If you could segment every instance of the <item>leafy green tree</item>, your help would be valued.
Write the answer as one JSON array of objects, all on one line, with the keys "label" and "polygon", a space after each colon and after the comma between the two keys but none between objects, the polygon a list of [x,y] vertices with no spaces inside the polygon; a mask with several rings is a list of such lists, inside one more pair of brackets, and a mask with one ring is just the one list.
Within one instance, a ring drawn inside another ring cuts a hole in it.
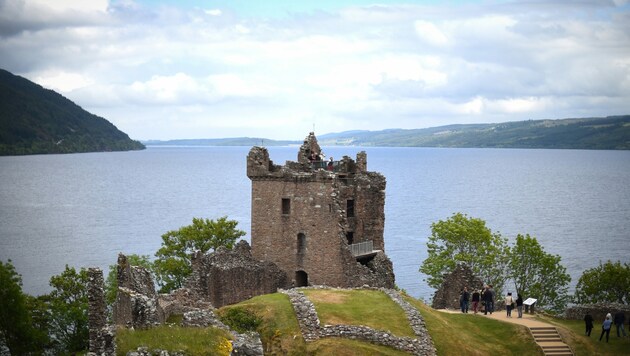
[{"label": "leafy green tree", "polygon": [[12,355],[19,355],[37,351],[45,337],[34,328],[32,326],[32,319],[28,309],[28,296],[22,293],[22,282],[21,277],[16,271],[10,260],[6,263],[0,262],[0,346],[6,346]]},{"label": "leafy green tree", "polygon": [[[117,279],[117,275],[118,265],[114,264],[109,266],[109,271],[105,283],[105,296],[107,304],[111,306],[115,303],[118,288]],[[149,255],[142,255],[132,254],[126,256],[128,261],[130,265],[137,266],[141,266],[145,268],[150,271],[153,271],[154,267]]]},{"label": "leafy green tree", "polygon": [[507,240],[501,237],[499,233],[494,233],[488,228],[483,220],[476,218],[471,218],[461,213],[456,213],[446,220],[441,220],[431,225],[432,234],[428,239],[428,256],[421,265],[420,271],[428,276],[427,281],[428,285],[436,289],[443,283],[443,275],[452,271],[458,263],[466,263],[474,273],[486,283],[492,285],[497,293],[501,293],[502,288],[505,281],[504,274],[504,268],[507,262]]},{"label": "leafy green tree", "polygon": [[51,320],[50,325],[50,330],[51,336],[57,343],[60,350],[72,353],[88,349],[88,338],[89,334],[88,325],[88,300],[87,295],[88,275],[86,270],[82,268],[77,272],[74,268],[70,268],[66,265],[64,271],[59,275],[51,277],[50,284],[54,289],[48,296],[48,301]]},{"label": "leafy green tree", "polygon": [[167,292],[182,287],[185,280],[192,272],[191,261],[191,254],[197,251],[204,253],[222,246],[232,248],[237,239],[245,235],[244,231],[236,229],[238,222],[234,220],[229,220],[225,216],[215,220],[193,218],[192,224],[173,231],[168,232],[162,235],[162,247],[154,254],[157,258],[154,263],[156,275],[162,292]]},{"label": "leafy green tree", "polygon": [[600,262],[599,266],[586,270],[579,279],[576,288],[575,301],[580,304],[607,302],[615,302],[625,304],[630,304],[630,264],[626,263],[622,265],[620,261],[614,263],[609,260],[604,265]]},{"label": "leafy green tree", "polygon": [[546,253],[535,237],[518,234],[515,243],[509,251],[508,277],[513,280],[517,292],[524,297],[536,298],[538,306],[555,311],[562,311],[569,300],[568,288],[571,278],[566,272],[566,268],[560,264],[561,256]]}]

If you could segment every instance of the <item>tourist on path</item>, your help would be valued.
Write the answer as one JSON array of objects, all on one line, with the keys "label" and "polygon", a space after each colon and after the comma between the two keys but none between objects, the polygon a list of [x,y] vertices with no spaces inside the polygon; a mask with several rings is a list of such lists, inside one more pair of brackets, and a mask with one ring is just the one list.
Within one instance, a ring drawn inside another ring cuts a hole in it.
[{"label": "tourist on path", "polygon": [[614,319],[614,323],[616,327],[617,332],[617,336],[620,337],[620,329],[621,329],[623,336],[626,337],[627,335],[624,328],[625,316],[624,311],[620,311],[615,314]]},{"label": "tourist on path", "polygon": [[474,313],[477,314],[479,305],[480,297],[480,293],[479,291],[475,289],[472,294],[472,308]]},{"label": "tourist on path", "polygon": [[521,295],[519,294],[517,295],[516,304],[518,314],[518,318],[522,318],[523,312],[523,299]]},{"label": "tourist on path", "polygon": [[514,307],[514,301],[512,297],[512,293],[510,292],[508,292],[506,297],[505,298],[505,304],[507,316],[508,318],[512,318],[511,317],[512,308]]},{"label": "tourist on path", "polygon": [[593,329],[593,319],[591,315],[590,314],[586,314],[584,318],[585,324],[585,335],[589,336],[590,337],[592,329]]},{"label": "tourist on path", "polygon": [[484,311],[484,315],[488,315],[487,314],[489,311],[491,315],[493,310],[492,307],[492,301],[493,303],[492,294],[493,294],[489,287],[486,287],[484,292],[483,293],[483,298],[485,306]]},{"label": "tourist on path", "polygon": [[599,341],[601,341],[604,334],[606,334],[606,342],[610,341],[609,340],[609,337],[610,331],[612,324],[611,315],[612,314],[608,313],[602,325],[602,332],[600,336]]},{"label": "tourist on path", "polygon": [[461,293],[460,298],[460,306],[462,313],[467,313],[468,311],[468,307],[470,296],[469,298],[469,293],[467,289],[467,287],[464,287]]}]

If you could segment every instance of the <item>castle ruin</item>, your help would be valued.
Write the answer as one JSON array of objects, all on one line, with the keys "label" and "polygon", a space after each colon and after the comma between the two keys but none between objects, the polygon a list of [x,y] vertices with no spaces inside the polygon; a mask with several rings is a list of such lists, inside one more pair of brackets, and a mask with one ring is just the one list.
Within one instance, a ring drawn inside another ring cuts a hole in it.
[{"label": "castle ruin", "polygon": [[252,254],[255,259],[274,262],[286,273],[293,286],[322,285],[341,287],[358,287],[364,285],[389,288],[394,288],[394,276],[392,264],[384,252],[384,227],[385,177],[378,173],[367,171],[367,154],[363,151],[357,154],[356,161],[347,156],[338,161],[324,160],[322,151],[312,131],[299,149],[296,161],[287,161],[284,166],[276,165],[270,160],[268,150],[263,147],[252,147],[247,158],[247,176],[252,180],[251,241]]}]

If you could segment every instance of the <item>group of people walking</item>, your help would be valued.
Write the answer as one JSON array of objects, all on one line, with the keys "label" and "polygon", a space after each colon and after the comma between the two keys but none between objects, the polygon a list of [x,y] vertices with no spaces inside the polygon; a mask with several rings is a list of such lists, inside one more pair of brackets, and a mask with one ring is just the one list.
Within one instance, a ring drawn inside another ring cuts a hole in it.
[{"label": "group of people walking", "polygon": [[[615,314],[614,321],[611,312],[607,314],[602,324],[602,331],[599,340],[600,342],[605,334],[607,343],[609,340],[609,336],[613,323],[616,327],[617,335],[620,338],[622,334],[625,338],[627,336],[626,332],[624,328],[625,319],[625,315],[623,311],[620,311]],[[593,318],[590,314],[586,314],[584,318],[586,329],[585,334],[590,337],[593,326]],[[630,329],[630,322],[629,327]]]},{"label": "group of people walking", "polygon": [[[476,314],[483,309],[484,315],[491,314],[494,312],[495,296],[495,292],[491,285],[487,285],[481,290],[473,290],[471,294],[465,286],[460,293],[460,307],[462,313],[468,313],[469,307],[469,302],[472,302],[472,311]],[[523,300],[520,293],[516,299],[513,299],[511,291],[505,298],[505,302],[507,314],[507,317],[512,317],[511,313],[514,308],[516,308],[518,312],[518,318],[522,318],[523,304]]]}]

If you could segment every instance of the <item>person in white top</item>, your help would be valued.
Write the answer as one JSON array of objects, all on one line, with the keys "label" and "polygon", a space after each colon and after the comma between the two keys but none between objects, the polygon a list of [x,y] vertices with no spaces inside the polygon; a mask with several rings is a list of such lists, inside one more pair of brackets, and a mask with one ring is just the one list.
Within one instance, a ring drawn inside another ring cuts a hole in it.
[{"label": "person in white top", "polygon": [[506,297],[505,298],[505,304],[508,318],[511,318],[511,313],[514,306],[514,300],[512,297],[512,293],[510,292],[508,292]]}]

